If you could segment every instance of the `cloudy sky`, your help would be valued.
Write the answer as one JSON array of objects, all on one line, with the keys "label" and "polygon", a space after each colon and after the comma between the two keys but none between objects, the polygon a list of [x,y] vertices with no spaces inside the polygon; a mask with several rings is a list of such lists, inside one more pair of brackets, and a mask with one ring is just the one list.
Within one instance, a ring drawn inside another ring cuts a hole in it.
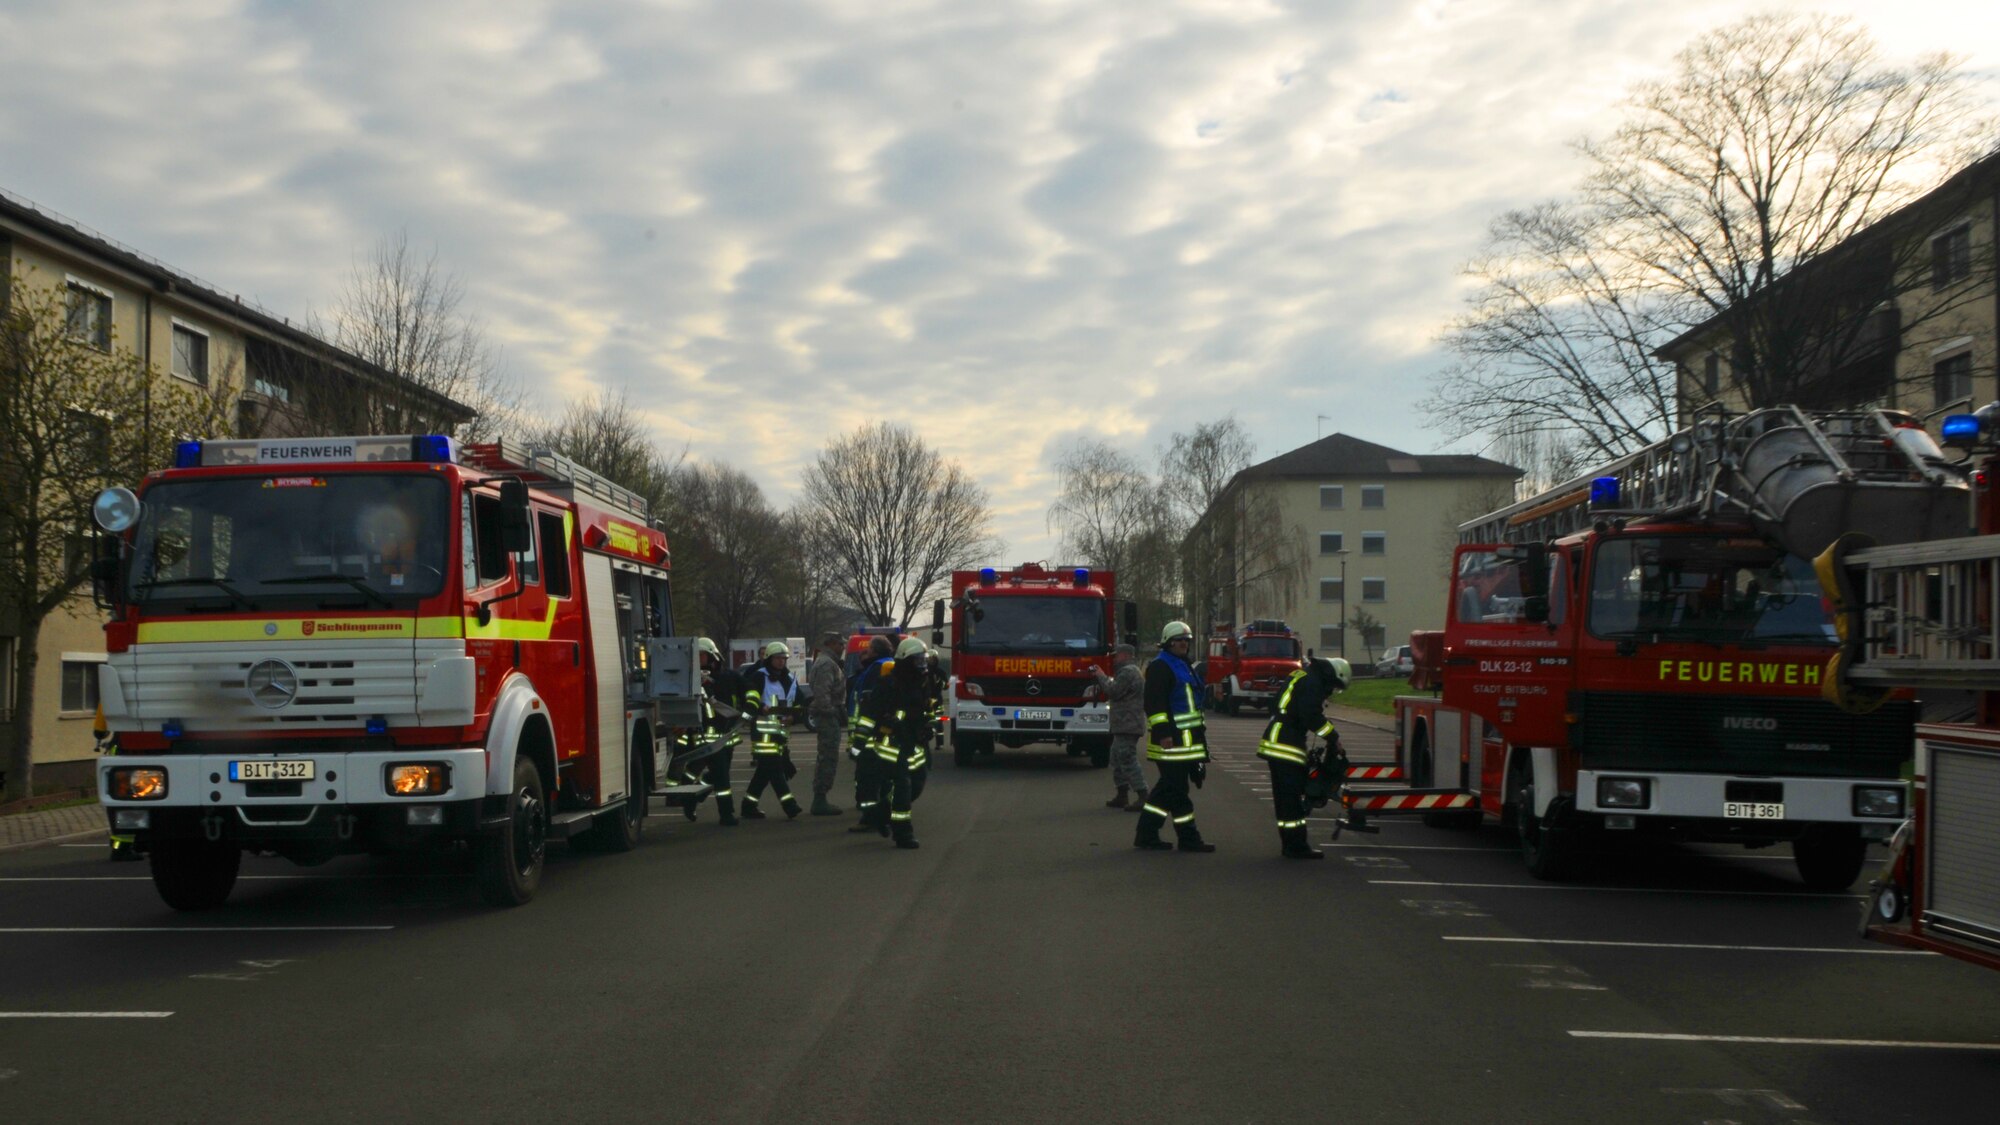
[{"label": "cloudy sky", "polygon": [[[1609,125],[1630,83],[1662,74],[1690,37],[1750,10],[1735,0],[842,0],[411,0],[303,3],[285,0],[0,0],[0,186],[292,317],[331,306],[351,262],[381,234],[402,229],[458,271],[509,372],[549,408],[591,389],[627,390],[665,445],[744,466],[782,503],[823,441],[874,418],[909,423],[990,489],[1011,557],[1054,556],[1044,519],[1054,455],[1079,433],[1098,433],[1149,461],[1171,432],[1234,411],[1268,457],[1336,429],[1418,452],[1441,447],[1414,407],[1442,359],[1433,341],[1466,292],[1458,272],[1494,213],[1565,191],[1579,170],[1567,142]],[[1856,16],[1895,58],[1948,47],[1987,77],[2000,74],[2000,10],[1986,0],[1768,4]]]}]

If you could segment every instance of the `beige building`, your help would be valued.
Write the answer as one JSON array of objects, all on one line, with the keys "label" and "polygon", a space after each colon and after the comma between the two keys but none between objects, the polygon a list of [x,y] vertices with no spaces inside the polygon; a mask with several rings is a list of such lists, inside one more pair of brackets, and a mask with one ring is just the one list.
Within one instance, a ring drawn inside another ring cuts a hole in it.
[{"label": "beige building", "polygon": [[[60,291],[67,306],[71,333],[106,351],[124,349],[138,354],[189,393],[222,394],[233,402],[233,429],[239,437],[317,432],[319,404],[350,406],[360,395],[395,402],[414,400],[463,422],[473,411],[362,361],[282,319],[2,190],[0,195],[0,309],[26,286]],[[44,621],[39,638],[32,725],[36,788],[89,784],[94,760],[92,725],[97,699],[96,666],[105,659],[102,622],[85,589],[66,607]],[[0,721],[11,723],[16,708],[14,667],[20,624],[0,616]],[[152,457],[164,467],[172,451],[161,448]],[[5,746],[0,744],[0,769],[5,769]],[[0,725],[0,741],[11,737]]]},{"label": "beige building", "polygon": [[[1806,305],[1809,316],[1822,307],[1846,307],[1851,314],[1837,322],[1838,339],[1796,387],[1782,388],[1775,397],[1815,409],[1897,408],[1921,415],[1968,410],[2000,398],[1995,359],[2000,355],[2000,285],[1996,285],[1996,230],[2000,230],[2000,153],[1968,166],[1923,198],[1903,208],[1773,286],[1773,301],[1790,300]],[[1738,374],[1748,355],[1733,341],[1728,312],[1693,328],[1659,350],[1677,369],[1677,406],[1682,419],[1710,402],[1738,410],[1752,399]]]},{"label": "beige building", "polygon": [[[1256,527],[1245,526],[1238,538],[1247,560],[1238,572],[1250,576],[1280,574],[1287,580],[1249,580],[1224,595],[1224,615],[1238,623],[1261,619],[1285,619],[1317,655],[1344,655],[1358,666],[1391,645],[1406,643],[1412,630],[1441,628],[1444,619],[1446,581],[1459,523],[1511,502],[1520,470],[1472,455],[1415,455],[1337,433],[1241,471],[1221,500],[1261,516]],[[1274,557],[1288,554],[1293,565],[1271,567]],[[1357,610],[1366,615],[1366,632],[1355,624]],[[1266,521],[1274,521],[1280,531],[1269,539]]]}]

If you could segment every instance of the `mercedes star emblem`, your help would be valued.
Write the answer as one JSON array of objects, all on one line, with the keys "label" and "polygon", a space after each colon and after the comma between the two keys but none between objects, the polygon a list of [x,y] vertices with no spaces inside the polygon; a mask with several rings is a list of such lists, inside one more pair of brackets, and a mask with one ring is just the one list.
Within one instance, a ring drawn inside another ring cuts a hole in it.
[{"label": "mercedes star emblem", "polygon": [[299,682],[296,672],[289,664],[281,660],[269,659],[253,665],[246,678],[246,688],[252,702],[260,708],[275,710],[289,705],[297,695]]}]

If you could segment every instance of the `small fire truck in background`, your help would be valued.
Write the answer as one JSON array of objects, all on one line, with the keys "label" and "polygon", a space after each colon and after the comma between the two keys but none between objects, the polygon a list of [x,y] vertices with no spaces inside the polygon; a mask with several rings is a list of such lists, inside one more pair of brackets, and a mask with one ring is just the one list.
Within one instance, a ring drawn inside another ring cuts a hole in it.
[{"label": "small fire truck in background", "polygon": [[[637,496],[549,451],[460,444],[437,435],[184,442],[172,468],[99,496],[95,513],[108,538],[94,574],[98,596],[112,611],[99,690],[118,753],[100,762],[98,787],[112,829],[149,855],[157,890],[176,909],[213,908],[229,896],[244,850],[316,865],[339,853],[471,845],[482,895],[495,904],[526,903],[538,890],[550,837],[613,852],[636,847],[657,780],[667,778],[671,728],[696,720],[700,685],[690,638],[671,638],[668,546]],[[680,800],[701,796],[704,785],[657,790]]]},{"label": "small fire truck in background", "polygon": [[1972,414],[1948,416],[1940,425],[1945,445],[1975,453],[1972,523],[1964,536],[1873,547],[1860,537],[1839,541],[1820,559],[1820,574],[1840,609],[1842,650],[1834,668],[1849,706],[1865,709],[1895,689],[1914,688],[1926,691],[1926,720],[1918,724],[1911,817],[1896,834],[1887,867],[1872,884],[1863,917],[1863,935],[1884,943],[1936,952],[1990,968],[2000,968],[2000,494],[1991,485],[2000,467],[2000,402]]},{"label": "small fire truck in background", "polygon": [[[1065,745],[1071,756],[1088,756],[1097,769],[1109,765],[1108,703],[1100,698],[1091,667],[1110,671],[1110,654],[1120,635],[1115,574],[1086,568],[1048,568],[1033,562],[1016,567],[953,571],[951,590],[955,613],[951,641],[953,688],[948,714],[955,763],[963,766],[1001,746],[1018,747],[1046,741]],[[1124,602],[1125,633],[1136,634],[1136,605]]]},{"label": "small fire truck in background", "polygon": [[1302,648],[1297,633],[1280,620],[1253,620],[1239,632],[1227,626],[1216,628],[1209,641],[1203,677],[1227,714],[1236,715],[1245,704],[1270,709],[1292,672],[1302,666]]},{"label": "small fire truck in background", "polygon": [[1912,417],[1885,411],[1810,414],[1781,406],[1744,415],[1707,414],[1688,430],[1554,489],[1461,525],[1443,635],[1415,634],[1416,687],[1442,686],[1442,698],[1407,696],[1394,701],[1402,786],[1350,784],[1341,791],[1349,828],[1386,813],[1420,813],[1433,823],[1476,825],[1489,815],[1514,827],[1529,871],[1539,878],[1560,878],[1600,832],[1761,846],[1789,842],[1802,880],[1815,888],[1845,888],[1860,873],[1867,840],[1886,838],[1903,819],[1916,704],[1888,698],[1866,715],[1847,714],[1822,697],[1836,629],[1809,560],[1849,527],[1865,527],[1883,544],[1953,535],[1963,526],[1968,484]]}]

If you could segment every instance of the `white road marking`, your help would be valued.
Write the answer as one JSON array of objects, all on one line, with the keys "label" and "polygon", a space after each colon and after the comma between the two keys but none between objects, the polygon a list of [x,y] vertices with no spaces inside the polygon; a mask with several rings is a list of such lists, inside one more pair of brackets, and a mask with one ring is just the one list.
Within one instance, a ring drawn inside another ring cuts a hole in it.
[{"label": "white road marking", "polygon": [[[291,874],[281,875],[240,875],[237,881],[358,881],[362,880],[470,878],[470,876],[447,873],[389,873],[385,874],[322,875]],[[36,877],[0,877],[0,883],[51,883],[128,881],[133,882],[152,882],[151,876],[40,876]]]},{"label": "white road marking", "polygon": [[85,1018],[166,1018],[175,1013],[169,1011],[70,1011],[18,1012],[0,1011],[0,1019]]},{"label": "white road marking", "polygon": [[1518,849],[1503,847],[1471,846],[1405,845],[1362,843],[1337,843],[1327,845],[1336,848],[1440,851],[1463,852],[1493,852],[1512,853]]},{"label": "white road marking", "polygon": [[1708,1042],[1785,1045],[1837,1046],[1982,1051],[2000,1051],[2000,1042],[1963,1042],[1754,1036],[1569,1030],[1566,1034],[1577,1038],[1683,1042]]},{"label": "white road marking", "polygon": [[1733,890],[1694,888],[1647,888],[1567,885],[1377,880],[1369,880],[1374,884],[1398,886],[1428,886],[1458,888],[1615,893],[1639,893],[1796,898],[1805,899],[1844,899],[1858,901],[1861,896],[1833,893]]},{"label": "white road marking", "polygon": [[1455,935],[1446,935],[1441,939],[1450,942],[1486,943],[1683,950],[1727,951],[1914,956],[1938,956],[1928,951],[1871,948],[1770,946],[1760,945],[1552,939]]},{"label": "white road marking", "polygon": [[113,927],[10,927],[0,928],[0,934],[79,934],[102,933],[210,933],[233,932],[377,932],[394,930],[392,925],[334,926],[250,926],[149,926]]}]

